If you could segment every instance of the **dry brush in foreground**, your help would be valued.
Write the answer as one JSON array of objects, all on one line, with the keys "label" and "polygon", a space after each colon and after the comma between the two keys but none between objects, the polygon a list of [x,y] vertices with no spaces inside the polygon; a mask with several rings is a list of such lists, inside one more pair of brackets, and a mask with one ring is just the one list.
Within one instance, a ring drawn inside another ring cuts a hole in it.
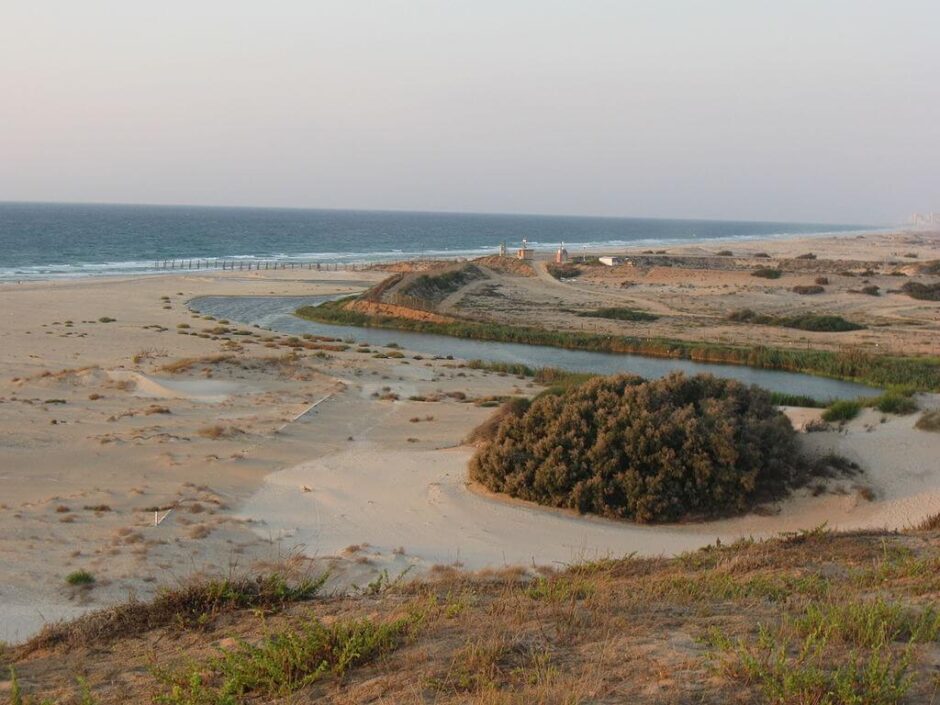
[{"label": "dry brush in foreground", "polygon": [[[916,530],[908,534],[835,534],[818,529],[769,541],[711,547],[671,559],[602,559],[534,574],[518,569],[469,575],[453,568],[434,571],[428,579],[412,582],[378,580],[356,597],[320,597],[308,589],[290,593],[281,582],[229,585],[227,608],[220,609],[217,584],[207,595],[192,587],[183,605],[208,605],[204,618],[166,619],[150,605],[125,606],[117,628],[87,632],[88,625],[59,626],[60,639],[43,638],[4,653],[18,680],[12,702],[167,703],[183,705],[255,703],[598,703],[867,703],[871,705],[930,702],[937,696],[940,620],[936,605],[940,586],[940,533]],[[144,616],[136,620],[126,612],[140,609]]]}]

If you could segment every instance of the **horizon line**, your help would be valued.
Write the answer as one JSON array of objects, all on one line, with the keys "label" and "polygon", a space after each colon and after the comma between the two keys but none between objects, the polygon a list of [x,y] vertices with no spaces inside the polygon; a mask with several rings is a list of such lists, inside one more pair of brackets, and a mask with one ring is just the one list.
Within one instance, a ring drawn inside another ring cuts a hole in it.
[{"label": "horizon line", "polygon": [[850,223],[830,221],[785,220],[769,220],[709,217],[705,218],[625,215],[590,215],[565,213],[435,210],[400,208],[364,208],[342,207],[288,206],[227,205],[187,203],[160,203],[105,201],[13,200],[0,200],[0,205],[102,206],[118,206],[164,208],[191,208],[243,210],[306,211],[384,213],[414,214],[423,215],[462,215],[508,217],[576,218],[606,220],[660,220],[686,222],[726,222],[768,224],[809,225],[822,225],[865,228],[903,227],[903,223]]}]

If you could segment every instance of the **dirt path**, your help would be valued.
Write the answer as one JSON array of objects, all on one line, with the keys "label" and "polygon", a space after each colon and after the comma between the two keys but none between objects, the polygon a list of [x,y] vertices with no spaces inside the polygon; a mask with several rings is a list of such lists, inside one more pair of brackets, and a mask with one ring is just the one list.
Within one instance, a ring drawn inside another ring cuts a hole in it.
[{"label": "dirt path", "polygon": [[553,288],[563,287],[569,291],[577,291],[588,295],[595,299],[602,296],[643,308],[643,309],[655,314],[667,316],[684,316],[693,315],[678,310],[656,300],[613,291],[599,291],[586,288],[571,282],[563,282],[554,278],[547,270],[547,262],[543,261],[534,262],[534,267],[538,281],[548,284]]}]

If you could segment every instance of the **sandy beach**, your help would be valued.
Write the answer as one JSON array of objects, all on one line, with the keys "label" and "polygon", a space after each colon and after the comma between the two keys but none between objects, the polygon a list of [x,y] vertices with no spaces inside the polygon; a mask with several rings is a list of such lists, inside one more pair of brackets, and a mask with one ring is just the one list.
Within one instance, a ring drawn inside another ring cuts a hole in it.
[{"label": "sandy beach", "polygon": [[[0,641],[20,642],[46,623],[131,597],[143,599],[194,574],[239,572],[302,552],[331,573],[335,589],[364,585],[380,575],[417,574],[441,565],[475,570],[508,566],[556,566],[598,556],[670,555],[711,543],[813,528],[902,528],[940,511],[940,434],[915,430],[916,415],[886,417],[870,409],[841,429],[800,435],[807,454],[835,451],[862,465],[862,475],[831,481],[823,492],[806,489],[758,514],[702,524],[641,526],[583,517],[495,497],[467,484],[466,466],[473,449],[462,442],[494,409],[472,402],[540,391],[527,379],[460,367],[460,360],[430,359],[393,346],[347,347],[340,341],[303,339],[197,315],[186,306],[192,298],[211,295],[307,296],[358,292],[384,278],[385,273],[290,271],[220,272],[1,284],[0,378]],[[782,257],[810,250],[831,259],[879,261],[911,254],[906,263],[938,258],[938,239],[914,234],[747,242],[734,248]],[[692,296],[729,305],[752,295],[753,279],[737,272],[686,271],[645,273],[628,294],[674,311]],[[912,324],[889,331],[866,329],[879,345],[937,352],[940,305],[892,295],[843,304],[868,316],[904,316]],[[96,576],[93,588],[69,587],[65,575],[82,568]],[[588,299],[614,285],[601,279],[583,283]],[[789,409],[798,428],[820,411]],[[920,394],[923,409],[940,408],[940,396]],[[558,285],[534,277],[529,293]],[[383,331],[382,341],[395,342],[394,331]]]}]

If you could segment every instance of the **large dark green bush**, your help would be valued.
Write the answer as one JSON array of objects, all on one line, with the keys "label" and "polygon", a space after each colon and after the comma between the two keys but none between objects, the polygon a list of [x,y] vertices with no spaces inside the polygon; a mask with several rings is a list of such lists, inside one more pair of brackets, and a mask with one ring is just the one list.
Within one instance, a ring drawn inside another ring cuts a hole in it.
[{"label": "large dark green bush", "polygon": [[794,432],[787,418],[775,408],[768,392],[730,380],[701,375],[692,377],[677,374],[651,382],[632,376],[598,377],[556,395],[544,395],[505,414],[471,461],[471,477],[492,490],[543,504],[643,522],[672,521],[690,517],[716,516],[743,511],[760,499],[781,495],[800,475]]}]

